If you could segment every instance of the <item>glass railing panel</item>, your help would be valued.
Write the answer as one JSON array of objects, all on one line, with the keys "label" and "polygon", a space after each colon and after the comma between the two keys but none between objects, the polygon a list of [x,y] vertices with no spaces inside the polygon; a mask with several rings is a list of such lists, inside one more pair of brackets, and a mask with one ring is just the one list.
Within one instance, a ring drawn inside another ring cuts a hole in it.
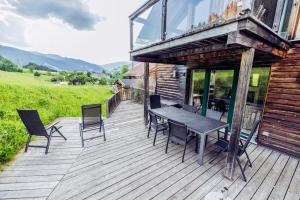
[{"label": "glass railing panel", "polygon": [[278,0],[254,0],[252,11],[253,15],[259,20],[271,28],[273,28],[276,11]]},{"label": "glass railing panel", "polygon": [[237,0],[168,0],[167,9],[167,24],[166,37],[170,38],[181,35],[190,31],[197,28],[203,28],[214,23],[227,20],[233,18],[237,17]]},{"label": "glass railing panel", "polygon": [[161,39],[161,34],[162,12],[162,0],[161,0],[156,3],[150,7],[137,17],[133,20],[132,30],[133,44],[133,49],[136,49],[144,47],[160,41]]}]

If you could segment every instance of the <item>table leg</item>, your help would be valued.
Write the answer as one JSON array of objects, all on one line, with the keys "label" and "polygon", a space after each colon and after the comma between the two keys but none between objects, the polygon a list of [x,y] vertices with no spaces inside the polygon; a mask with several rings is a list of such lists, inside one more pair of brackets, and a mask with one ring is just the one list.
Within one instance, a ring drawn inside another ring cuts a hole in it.
[{"label": "table leg", "polygon": [[205,136],[204,134],[200,134],[199,137],[200,138],[198,146],[199,150],[198,157],[198,163],[199,165],[203,165],[203,158],[205,146]]},{"label": "table leg", "polygon": [[229,130],[228,129],[230,128],[226,127],[225,130],[224,139],[227,140],[228,140],[228,132]]}]

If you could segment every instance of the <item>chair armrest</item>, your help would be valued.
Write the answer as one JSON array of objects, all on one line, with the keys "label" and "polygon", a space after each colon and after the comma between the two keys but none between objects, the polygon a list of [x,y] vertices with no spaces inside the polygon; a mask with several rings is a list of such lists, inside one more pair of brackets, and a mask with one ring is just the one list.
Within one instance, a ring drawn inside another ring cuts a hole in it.
[{"label": "chair armrest", "polygon": [[[61,122],[59,121],[56,122],[47,126],[45,126],[45,129],[48,130],[55,126],[59,123]],[[58,127],[60,128],[56,127],[57,128],[59,129],[63,126]]]}]

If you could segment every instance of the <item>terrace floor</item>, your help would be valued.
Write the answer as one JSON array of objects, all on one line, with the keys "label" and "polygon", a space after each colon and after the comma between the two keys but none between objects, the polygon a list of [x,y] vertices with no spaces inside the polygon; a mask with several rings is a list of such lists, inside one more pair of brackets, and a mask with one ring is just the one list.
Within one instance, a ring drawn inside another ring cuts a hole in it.
[{"label": "terrace floor", "polygon": [[[254,165],[246,171],[247,183],[243,181],[238,170],[233,181],[226,180],[222,175],[225,162],[225,154],[209,165],[209,161],[214,157],[214,138],[210,138],[206,149],[203,167],[197,164],[193,144],[188,148],[185,162],[181,164],[181,159],[183,147],[179,145],[170,144],[168,155],[164,153],[166,135],[159,135],[156,147],[152,146],[153,136],[147,140],[147,129],[143,124],[143,106],[126,101],[121,103],[111,118],[106,120],[107,141],[103,142],[102,138],[95,139],[87,143],[85,148],[81,148],[78,126],[78,118],[68,118],[61,121],[63,126],[62,131],[68,139],[66,142],[58,138],[53,139],[48,155],[44,154],[42,149],[30,148],[27,153],[21,152],[13,163],[0,174],[0,199],[121,199],[202,199],[211,191],[219,191],[225,187],[229,188],[229,198],[245,200],[250,199],[299,200],[300,194],[300,167],[299,160],[261,146],[251,145],[249,149],[250,157]],[[39,139],[34,143],[44,143],[43,139]]]}]

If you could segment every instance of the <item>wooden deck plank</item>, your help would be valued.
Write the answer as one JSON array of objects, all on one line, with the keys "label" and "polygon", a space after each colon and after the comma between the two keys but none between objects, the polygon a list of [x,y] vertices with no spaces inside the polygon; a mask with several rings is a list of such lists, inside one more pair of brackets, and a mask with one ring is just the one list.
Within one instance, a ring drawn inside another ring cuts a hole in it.
[{"label": "wooden deck plank", "polygon": [[[288,190],[285,197],[285,200],[299,200],[300,198],[300,165],[299,160],[297,166],[297,167],[294,174],[292,179]],[[291,158],[295,160],[297,159]]]},{"label": "wooden deck plank", "polygon": [[236,198],[238,200],[249,199],[253,198],[252,197],[261,185],[275,164],[278,159],[280,155],[278,152],[273,152],[270,157],[271,158],[268,158],[259,171],[249,180],[248,181],[245,187],[241,191]]},{"label": "wooden deck plank", "polygon": [[[164,153],[166,141],[166,135],[158,134],[156,146],[152,146],[153,134],[147,139],[147,130],[143,122],[143,106],[130,102],[122,102],[110,118],[105,121],[107,139],[105,143],[102,138],[85,142],[85,148],[81,148],[78,126],[79,118],[71,118],[61,119],[62,131],[69,140],[64,141],[57,138],[53,139],[49,154],[45,156],[44,149],[30,148],[27,153],[21,152],[12,163],[0,176],[0,199],[105,199],[109,200],[115,199],[202,199],[212,190],[218,192],[226,186],[232,199],[283,199],[299,199],[299,159],[293,158],[265,148],[261,146],[249,145],[250,158],[253,162],[253,167],[247,169],[246,174],[248,180],[247,184],[242,180],[238,170],[232,182],[223,177],[223,164],[226,153],[209,165],[209,161],[214,157],[214,138],[210,138],[204,156],[205,163],[202,167],[197,164],[197,157],[194,151],[194,144],[188,146],[185,163],[181,163],[181,159],[183,147],[179,145],[171,144],[168,155]],[[32,143],[39,144],[44,144],[46,140],[38,139]],[[87,136],[99,134],[95,132]]]},{"label": "wooden deck plank", "polygon": [[258,189],[255,193],[255,195],[251,198],[254,200],[268,199],[268,195],[269,196],[277,181],[282,171],[286,165],[288,161],[289,157],[286,155],[282,154],[276,162],[272,169],[271,169],[269,173]]},{"label": "wooden deck plank", "polygon": [[[161,199],[159,198],[166,199],[200,199],[201,195],[200,192],[205,191],[203,187],[208,186],[212,187],[215,184],[211,184],[209,183],[214,182],[214,179],[218,179],[223,178],[223,175],[224,159],[227,155],[223,155],[223,162],[214,162],[214,168],[210,169],[207,173],[200,175],[202,176],[197,176],[193,174],[187,176],[182,180],[185,182],[179,182],[175,184],[172,188],[169,188],[163,192],[161,194],[157,195],[155,199]],[[254,144],[249,147],[249,154],[251,158],[253,158],[259,154],[259,151],[255,151],[256,148]]]},{"label": "wooden deck plank", "polygon": [[298,163],[298,160],[290,158],[287,164],[281,174],[269,197],[268,199],[271,200],[283,200],[288,189]]},{"label": "wooden deck plank", "polygon": [[[60,190],[61,194],[58,193],[60,195],[74,196],[78,197],[79,193],[81,193],[86,194],[89,190],[94,188],[95,186],[99,185],[103,186],[103,181],[108,180],[114,178],[121,179],[127,176],[129,172],[130,174],[135,173],[144,168],[149,167],[149,161],[151,160],[154,162],[160,162],[165,158],[162,156],[157,152],[162,151],[163,151],[164,145],[160,145],[162,146],[160,148],[158,144],[158,149],[152,149],[152,153],[148,156],[146,154],[143,160],[136,161],[129,165],[125,163],[125,165],[123,166],[119,166],[119,163],[113,165],[115,166],[107,165],[109,166],[104,165],[102,170],[100,166],[95,172],[97,173],[87,176],[83,176],[79,179],[75,178],[77,180],[71,180],[70,183],[80,185],[80,189],[76,190],[77,191],[71,190],[66,190],[68,186],[68,184],[64,184],[64,182],[63,181]],[[55,199],[55,195],[54,194],[53,199]],[[53,193],[57,194],[57,192]]]},{"label": "wooden deck plank", "polygon": [[[179,152],[183,150],[179,148],[177,153],[173,152],[171,153],[175,153],[175,154],[162,162],[156,163],[158,164],[153,165],[140,173],[134,175],[122,180],[123,181],[116,182],[108,188],[106,188],[103,190],[96,190],[96,192],[92,195],[88,197],[91,199],[115,199],[120,197],[128,193],[128,191],[132,190],[136,187],[138,187],[158,176],[162,175],[165,171],[165,173],[172,169],[172,168],[181,164],[180,159],[181,155],[182,156]],[[191,159],[191,158],[195,159],[196,154],[194,153],[193,149],[189,148],[186,155],[187,160]],[[150,161],[149,165],[151,165],[153,161]],[[116,194],[115,191],[119,191]]]}]

